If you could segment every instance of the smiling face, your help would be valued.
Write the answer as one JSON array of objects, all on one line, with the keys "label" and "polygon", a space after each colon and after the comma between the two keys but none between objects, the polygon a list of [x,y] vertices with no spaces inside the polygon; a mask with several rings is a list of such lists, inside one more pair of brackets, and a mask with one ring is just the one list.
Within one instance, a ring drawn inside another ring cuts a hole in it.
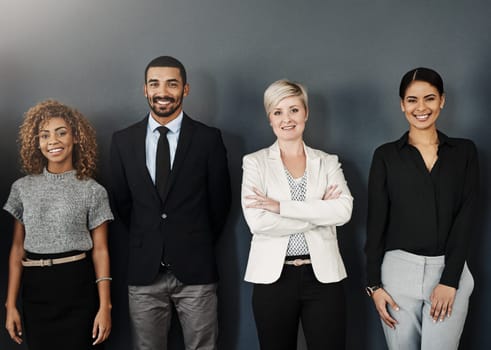
[{"label": "smiling face", "polygon": [[272,110],[268,115],[273,131],[278,139],[281,141],[288,141],[301,140],[302,138],[305,127],[305,123],[308,117],[308,112],[301,98],[294,96],[283,98]]},{"label": "smiling face", "polygon": [[174,119],[179,115],[182,110],[182,105],[183,97],[188,95],[189,89],[189,84],[184,84],[178,68],[170,67],[152,67],[148,69],[144,90],[145,96],[150,107],[152,116],[161,124],[165,124]]},{"label": "smiling face", "polygon": [[39,147],[43,155],[47,160],[47,170],[53,173],[59,173],[71,170],[73,169],[73,147],[76,142],[74,138],[70,127],[64,119],[59,117],[52,117],[39,127]]},{"label": "smiling face", "polygon": [[401,108],[405,115],[410,125],[410,129],[416,128],[414,129],[422,130],[436,127],[435,123],[445,102],[445,96],[440,94],[437,88],[429,83],[428,82],[415,80],[410,84],[406,90],[404,97],[401,101]]}]

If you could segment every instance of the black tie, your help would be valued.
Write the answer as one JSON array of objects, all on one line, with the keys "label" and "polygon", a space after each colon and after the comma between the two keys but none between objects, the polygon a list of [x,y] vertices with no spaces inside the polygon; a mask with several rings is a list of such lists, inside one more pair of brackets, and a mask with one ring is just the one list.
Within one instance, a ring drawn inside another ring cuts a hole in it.
[{"label": "black tie", "polygon": [[164,126],[161,126],[157,128],[160,133],[160,137],[158,143],[156,157],[156,164],[155,185],[162,199],[164,193],[166,184],[169,177],[170,171],[170,157],[169,144],[166,136],[169,129]]}]

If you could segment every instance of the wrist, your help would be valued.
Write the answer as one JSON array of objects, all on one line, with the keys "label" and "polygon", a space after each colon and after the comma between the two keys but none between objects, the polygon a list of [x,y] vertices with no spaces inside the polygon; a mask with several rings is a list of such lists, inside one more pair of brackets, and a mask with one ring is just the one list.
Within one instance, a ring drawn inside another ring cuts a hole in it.
[{"label": "wrist", "polygon": [[371,286],[367,286],[365,289],[366,292],[368,296],[372,297],[375,292],[379,290],[383,289],[383,285],[381,283],[376,285]]},{"label": "wrist", "polygon": [[8,310],[12,310],[17,308],[17,307],[15,303],[11,304],[13,303],[5,303],[5,309]]},{"label": "wrist", "polygon": [[108,303],[101,303],[99,307],[100,310],[106,310],[110,311],[112,308],[112,304]]}]

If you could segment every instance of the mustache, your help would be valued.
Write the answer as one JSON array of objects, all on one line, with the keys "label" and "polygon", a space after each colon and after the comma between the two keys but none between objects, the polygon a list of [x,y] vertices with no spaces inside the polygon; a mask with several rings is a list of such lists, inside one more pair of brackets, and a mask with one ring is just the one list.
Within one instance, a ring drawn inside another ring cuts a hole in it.
[{"label": "mustache", "polygon": [[162,101],[173,102],[177,101],[172,97],[168,96],[164,96],[162,97],[152,97],[152,101],[155,102]]}]

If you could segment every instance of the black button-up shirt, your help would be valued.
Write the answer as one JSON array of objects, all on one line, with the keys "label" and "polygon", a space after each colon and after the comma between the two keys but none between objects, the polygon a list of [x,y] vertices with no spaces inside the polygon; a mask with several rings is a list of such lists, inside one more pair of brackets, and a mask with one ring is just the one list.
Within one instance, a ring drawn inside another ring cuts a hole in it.
[{"label": "black button-up shirt", "polygon": [[464,139],[450,138],[438,131],[439,144],[438,158],[431,171],[427,170],[423,158],[417,149],[408,143],[407,131],[399,140],[379,146],[374,153],[369,177],[367,239],[365,250],[367,255],[367,275],[369,285],[381,284],[380,269],[385,251],[399,249],[415,254],[427,256],[445,255],[445,267],[439,283],[457,288],[466,258],[472,223],[474,218],[479,179],[479,173],[476,147],[472,141]]}]

